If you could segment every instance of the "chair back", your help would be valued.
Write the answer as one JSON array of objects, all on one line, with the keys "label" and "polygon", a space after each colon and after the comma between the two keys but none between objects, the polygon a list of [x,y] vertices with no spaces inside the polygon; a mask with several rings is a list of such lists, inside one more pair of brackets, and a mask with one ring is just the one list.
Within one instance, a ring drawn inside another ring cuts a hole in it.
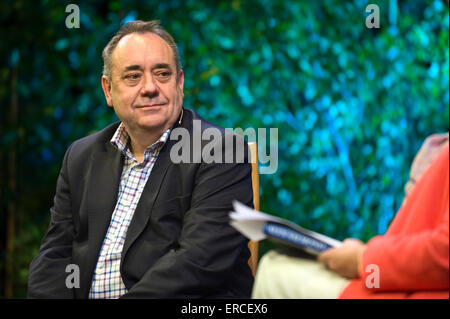
[{"label": "chair back", "polygon": [[[258,162],[257,147],[257,143],[255,142],[248,143],[251,155],[252,175],[253,200],[253,202],[255,211],[260,209],[260,200],[259,179]],[[250,240],[248,244],[249,249],[251,253],[250,259],[249,259],[248,263],[252,271],[253,276],[255,276],[258,262],[258,242]]]}]

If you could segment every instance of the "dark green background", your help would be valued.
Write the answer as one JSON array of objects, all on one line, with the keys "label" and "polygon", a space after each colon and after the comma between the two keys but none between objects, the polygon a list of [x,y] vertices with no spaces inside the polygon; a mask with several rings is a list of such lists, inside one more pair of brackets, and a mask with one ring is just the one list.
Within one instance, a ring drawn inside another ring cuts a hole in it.
[{"label": "dark green background", "polygon": [[[65,7],[74,1],[19,1],[0,2],[0,166],[0,227],[1,231],[0,282],[2,297],[25,297],[29,262],[37,253],[41,239],[47,229],[57,176],[65,149],[76,139],[101,129],[116,119],[112,109],[106,106],[100,84],[102,63],[101,50],[123,21],[158,19],[173,36],[179,47],[185,74],[185,106],[197,110],[204,118],[224,127],[279,128],[279,164],[276,174],[261,176],[261,209],[337,238],[356,237],[366,240],[385,231],[401,203],[411,161],[425,137],[435,132],[449,131],[449,13],[447,1],[438,0],[404,1],[369,1],[380,6],[380,29],[368,29],[365,25],[367,1],[270,1],[197,1],[100,1],[78,2],[81,14],[80,29],[67,29]],[[261,254],[271,246],[261,242]]]}]

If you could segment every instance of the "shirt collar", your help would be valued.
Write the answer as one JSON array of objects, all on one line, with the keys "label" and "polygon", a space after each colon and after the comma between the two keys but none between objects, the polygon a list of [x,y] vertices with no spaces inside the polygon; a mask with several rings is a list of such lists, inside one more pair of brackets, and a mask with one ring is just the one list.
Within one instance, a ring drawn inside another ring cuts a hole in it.
[{"label": "shirt collar", "polygon": [[[135,158],[132,154],[129,149],[130,139],[129,135],[123,123],[120,123],[119,127],[116,130],[113,136],[109,142],[113,145],[125,155],[128,157]],[[145,154],[149,153],[161,148],[166,142],[170,134],[171,130],[172,129],[168,129],[162,134],[156,142],[146,148]]]}]

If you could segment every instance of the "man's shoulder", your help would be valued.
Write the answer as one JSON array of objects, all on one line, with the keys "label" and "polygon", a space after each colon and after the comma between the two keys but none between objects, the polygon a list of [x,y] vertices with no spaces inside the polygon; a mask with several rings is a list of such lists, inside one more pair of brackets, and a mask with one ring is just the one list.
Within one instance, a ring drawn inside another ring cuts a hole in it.
[{"label": "man's shoulder", "polygon": [[201,116],[195,111],[191,109],[185,108],[183,108],[185,113],[185,115],[187,122],[185,127],[191,130],[194,128],[193,126],[196,122],[201,124],[200,128],[202,132],[203,131],[207,129],[212,129],[210,128],[216,129],[222,133],[223,134],[225,134],[225,130],[224,128],[212,123],[205,119]]},{"label": "man's shoulder", "polygon": [[184,108],[187,116],[187,120],[189,123],[184,125],[184,128],[187,128],[191,133],[195,129],[199,129],[202,136],[207,129],[209,134],[216,132],[224,137],[226,135],[230,137],[234,136],[235,139],[240,140],[246,145],[247,143],[243,137],[235,132],[233,128],[225,128],[210,122],[199,115],[198,113],[191,109]]},{"label": "man's shoulder", "polygon": [[83,153],[90,152],[96,150],[104,150],[106,146],[107,142],[109,142],[120,124],[120,122],[116,122],[109,125],[103,129],[94,133],[88,135],[74,141],[71,146],[71,153]]},{"label": "man's shoulder", "polygon": [[[187,134],[175,134],[173,140],[177,142],[178,138],[192,154],[199,151],[202,156],[213,156],[215,160],[225,156],[226,160],[221,161],[221,163],[229,162],[232,156],[238,163],[247,163],[250,159],[248,144],[243,136],[239,134],[232,128],[224,128],[210,122],[202,117],[193,110],[189,109],[184,109],[185,113],[182,124],[180,125],[182,129],[187,129]],[[187,145],[184,140],[187,136]]]}]

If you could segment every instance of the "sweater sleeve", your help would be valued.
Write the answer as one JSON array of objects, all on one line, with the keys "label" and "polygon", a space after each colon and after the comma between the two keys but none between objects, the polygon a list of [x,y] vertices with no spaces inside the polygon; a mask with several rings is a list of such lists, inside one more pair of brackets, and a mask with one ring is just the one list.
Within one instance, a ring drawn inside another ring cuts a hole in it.
[{"label": "sweater sleeve", "polygon": [[[372,280],[374,274],[373,269],[379,269],[379,286],[370,289],[366,283],[365,287],[373,291],[398,291],[449,289],[449,211],[447,206],[445,216],[439,226],[433,229],[406,235],[402,234],[378,236],[369,241],[361,261],[360,276],[363,282],[367,283],[368,280]],[[372,266],[374,265],[378,266],[378,268]]]}]

